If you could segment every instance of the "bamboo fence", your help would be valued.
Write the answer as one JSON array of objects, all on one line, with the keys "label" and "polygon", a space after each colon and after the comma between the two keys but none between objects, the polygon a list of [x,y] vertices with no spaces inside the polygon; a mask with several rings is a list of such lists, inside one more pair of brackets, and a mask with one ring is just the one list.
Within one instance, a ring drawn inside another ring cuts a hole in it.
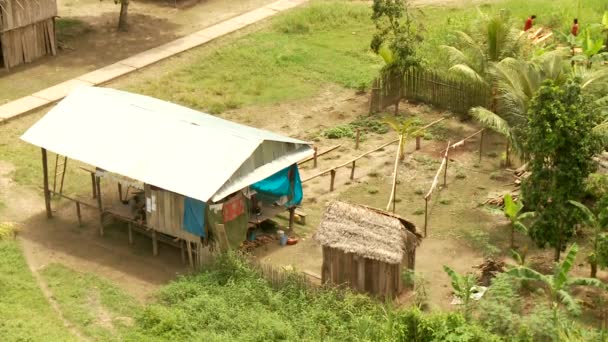
[{"label": "bamboo fence", "polygon": [[418,68],[407,71],[403,78],[395,74],[382,75],[374,80],[371,93],[370,106],[370,114],[379,112],[391,105],[395,105],[399,100],[403,99],[426,103],[438,108],[448,110],[457,114],[467,114],[470,108],[477,106],[487,107],[491,98],[490,91],[487,87],[478,84],[474,84],[455,77],[443,75],[433,71]]}]

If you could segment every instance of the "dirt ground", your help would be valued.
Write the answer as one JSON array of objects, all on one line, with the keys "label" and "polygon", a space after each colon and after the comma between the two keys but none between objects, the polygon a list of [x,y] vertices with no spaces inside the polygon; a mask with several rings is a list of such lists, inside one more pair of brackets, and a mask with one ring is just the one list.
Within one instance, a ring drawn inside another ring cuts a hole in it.
[{"label": "dirt ground", "polygon": [[0,105],[112,63],[157,46],[272,2],[272,0],[245,0],[235,1],[207,0],[177,0],[177,8],[172,0],[148,0],[132,1],[129,7],[129,21],[130,27],[128,32],[120,32],[116,30],[119,6],[115,5],[113,0],[58,0],[58,14],[60,18],[57,22],[59,49],[57,56],[46,56],[33,63],[23,65],[13,68],[8,72],[1,68],[0,72]]}]

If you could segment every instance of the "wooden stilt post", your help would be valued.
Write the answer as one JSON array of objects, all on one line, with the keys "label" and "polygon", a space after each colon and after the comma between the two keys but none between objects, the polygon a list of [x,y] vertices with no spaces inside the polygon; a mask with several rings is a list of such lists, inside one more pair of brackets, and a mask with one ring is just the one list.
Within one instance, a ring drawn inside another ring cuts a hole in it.
[{"label": "wooden stilt post", "polygon": [[191,243],[190,241],[186,241],[187,251],[188,256],[189,264],[191,268],[194,268],[194,264],[192,252],[192,248]]},{"label": "wooden stilt post", "polygon": [[119,181],[118,183],[118,188],[119,200],[122,201],[122,185]]},{"label": "wooden stilt post", "polygon": [[91,173],[91,177],[92,191],[92,198],[94,198],[94,200],[97,196],[96,182],[95,175],[92,171]]},{"label": "wooden stilt post", "polygon": [[360,130],[358,127],[356,130],[356,140],[355,149],[357,150],[359,149],[360,137]]},{"label": "wooden stilt post", "polygon": [[292,230],[293,228],[294,221],[295,217],[295,207],[290,207],[289,210],[289,230]]},{"label": "wooden stilt post", "polygon": [[81,211],[80,202],[77,202],[76,200],[76,208],[78,221],[79,227],[82,227],[82,220]]},{"label": "wooden stilt post", "polygon": [[421,146],[421,138],[420,136],[416,136],[416,150],[420,150]]},{"label": "wooden stilt post", "polygon": [[180,241],[181,259],[183,264],[185,264],[186,260],[185,247],[185,243],[187,243],[183,240]]},{"label": "wooden stilt post", "polygon": [[313,168],[317,168],[317,159],[318,149],[315,145],[314,149],[313,162]]},{"label": "wooden stilt post", "polygon": [[103,214],[103,206],[102,201],[100,181],[100,177],[96,177],[96,185],[97,197],[98,207],[100,214],[100,235],[103,236],[104,234],[104,229],[102,216]]},{"label": "wooden stilt post", "polygon": [[47,153],[46,149],[43,148],[41,149],[42,153],[43,179],[43,184],[45,203],[47,218],[52,218],[51,201],[48,181],[48,168]]},{"label": "wooden stilt post", "polygon": [[427,233],[428,217],[428,199],[429,198],[425,197],[425,210],[424,227],[424,237],[427,237]]},{"label": "wooden stilt post", "polygon": [[68,160],[67,155],[64,159],[62,175],[61,174],[61,179],[59,193],[62,194],[64,182],[65,177],[65,173],[67,169],[67,162]]},{"label": "wooden stilt post", "polygon": [[336,170],[334,169],[333,168],[330,172],[331,177],[330,184],[330,192],[333,192],[334,190],[334,185],[336,173]]},{"label": "wooden stilt post", "polygon": [[132,223],[130,221],[128,224],[128,240],[130,245],[134,244],[133,243],[132,227]]},{"label": "wooden stilt post", "polygon": [[356,163],[356,161],[353,161],[352,164],[350,178],[350,180],[353,180],[354,178]]},{"label": "wooden stilt post", "polygon": [[153,229],[152,232],[152,242],[153,252],[153,256],[157,256],[158,254],[158,244],[156,230]]}]

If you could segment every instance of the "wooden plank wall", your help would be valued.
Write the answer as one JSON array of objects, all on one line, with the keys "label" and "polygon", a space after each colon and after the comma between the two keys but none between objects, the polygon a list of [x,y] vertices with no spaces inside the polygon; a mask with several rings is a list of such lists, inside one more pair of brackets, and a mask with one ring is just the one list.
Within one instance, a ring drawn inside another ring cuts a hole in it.
[{"label": "wooden plank wall", "polygon": [[401,274],[401,264],[389,264],[375,260],[364,258],[351,253],[346,253],[339,250],[324,246],[323,250],[322,283],[327,283],[339,286],[347,286],[355,291],[365,293],[383,298],[393,298],[400,293],[402,289]]},{"label": "wooden plank wall", "polygon": [[40,57],[47,55],[56,55],[56,40],[54,24],[54,19],[52,18],[17,29],[11,30],[0,34],[0,45],[2,52],[2,63],[0,63],[0,67],[9,68],[22,64],[31,62]]},{"label": "wooden plank wall", "polygon": [[470,108],[477,106],[488,107],[491,101],[490,90],[486,87],[461,80],[457,78],[439,74],[432,71],[421,69],[412,69],[406,73],[403,79],[403,87],[400,95],[400,77],[393,75],[384,76],[374,80],[370,102],[370,113],[376,113],[395,103],[398,98],[422,102],[438,108],[445,109],[458,114],[467,114]]},{"label": "wooden plank wall", "polygon": [[0,32],[16,29],[53,18],[57,16],[57,4],[56,0],[0,0]]},{"label": "wooden plank wall", "polygon": [[156,199],[156,211],[146,212],[147,220],[147,225],[159,232],[188,241],[196,242],[201,241],[199,237],[184,230],[183,225],[184,197],[178,194],[160,189],[153,188],[147,184],[145,186],[145,194],[146,198],[152,198],[153,195]]}]

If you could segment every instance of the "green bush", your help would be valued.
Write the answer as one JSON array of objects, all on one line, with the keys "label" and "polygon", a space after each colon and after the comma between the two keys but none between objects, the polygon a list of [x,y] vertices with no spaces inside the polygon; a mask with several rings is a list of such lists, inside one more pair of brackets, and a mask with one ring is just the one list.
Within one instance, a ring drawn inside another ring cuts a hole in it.
[{"label": "green bush", "polygon": [[328,129],[323,132],[323,136],[330,139],[353,138],[355,138],[355,133],[353,129],[350,125],[341,125],[339,126],[333,127]]},{"label": "green bush", "polygon": [[608,176],[604,174],[594,173],[590,174],[585,183],[585,191],[587,195],[595,199],[601,199],[604,195],[608,194]]}]

